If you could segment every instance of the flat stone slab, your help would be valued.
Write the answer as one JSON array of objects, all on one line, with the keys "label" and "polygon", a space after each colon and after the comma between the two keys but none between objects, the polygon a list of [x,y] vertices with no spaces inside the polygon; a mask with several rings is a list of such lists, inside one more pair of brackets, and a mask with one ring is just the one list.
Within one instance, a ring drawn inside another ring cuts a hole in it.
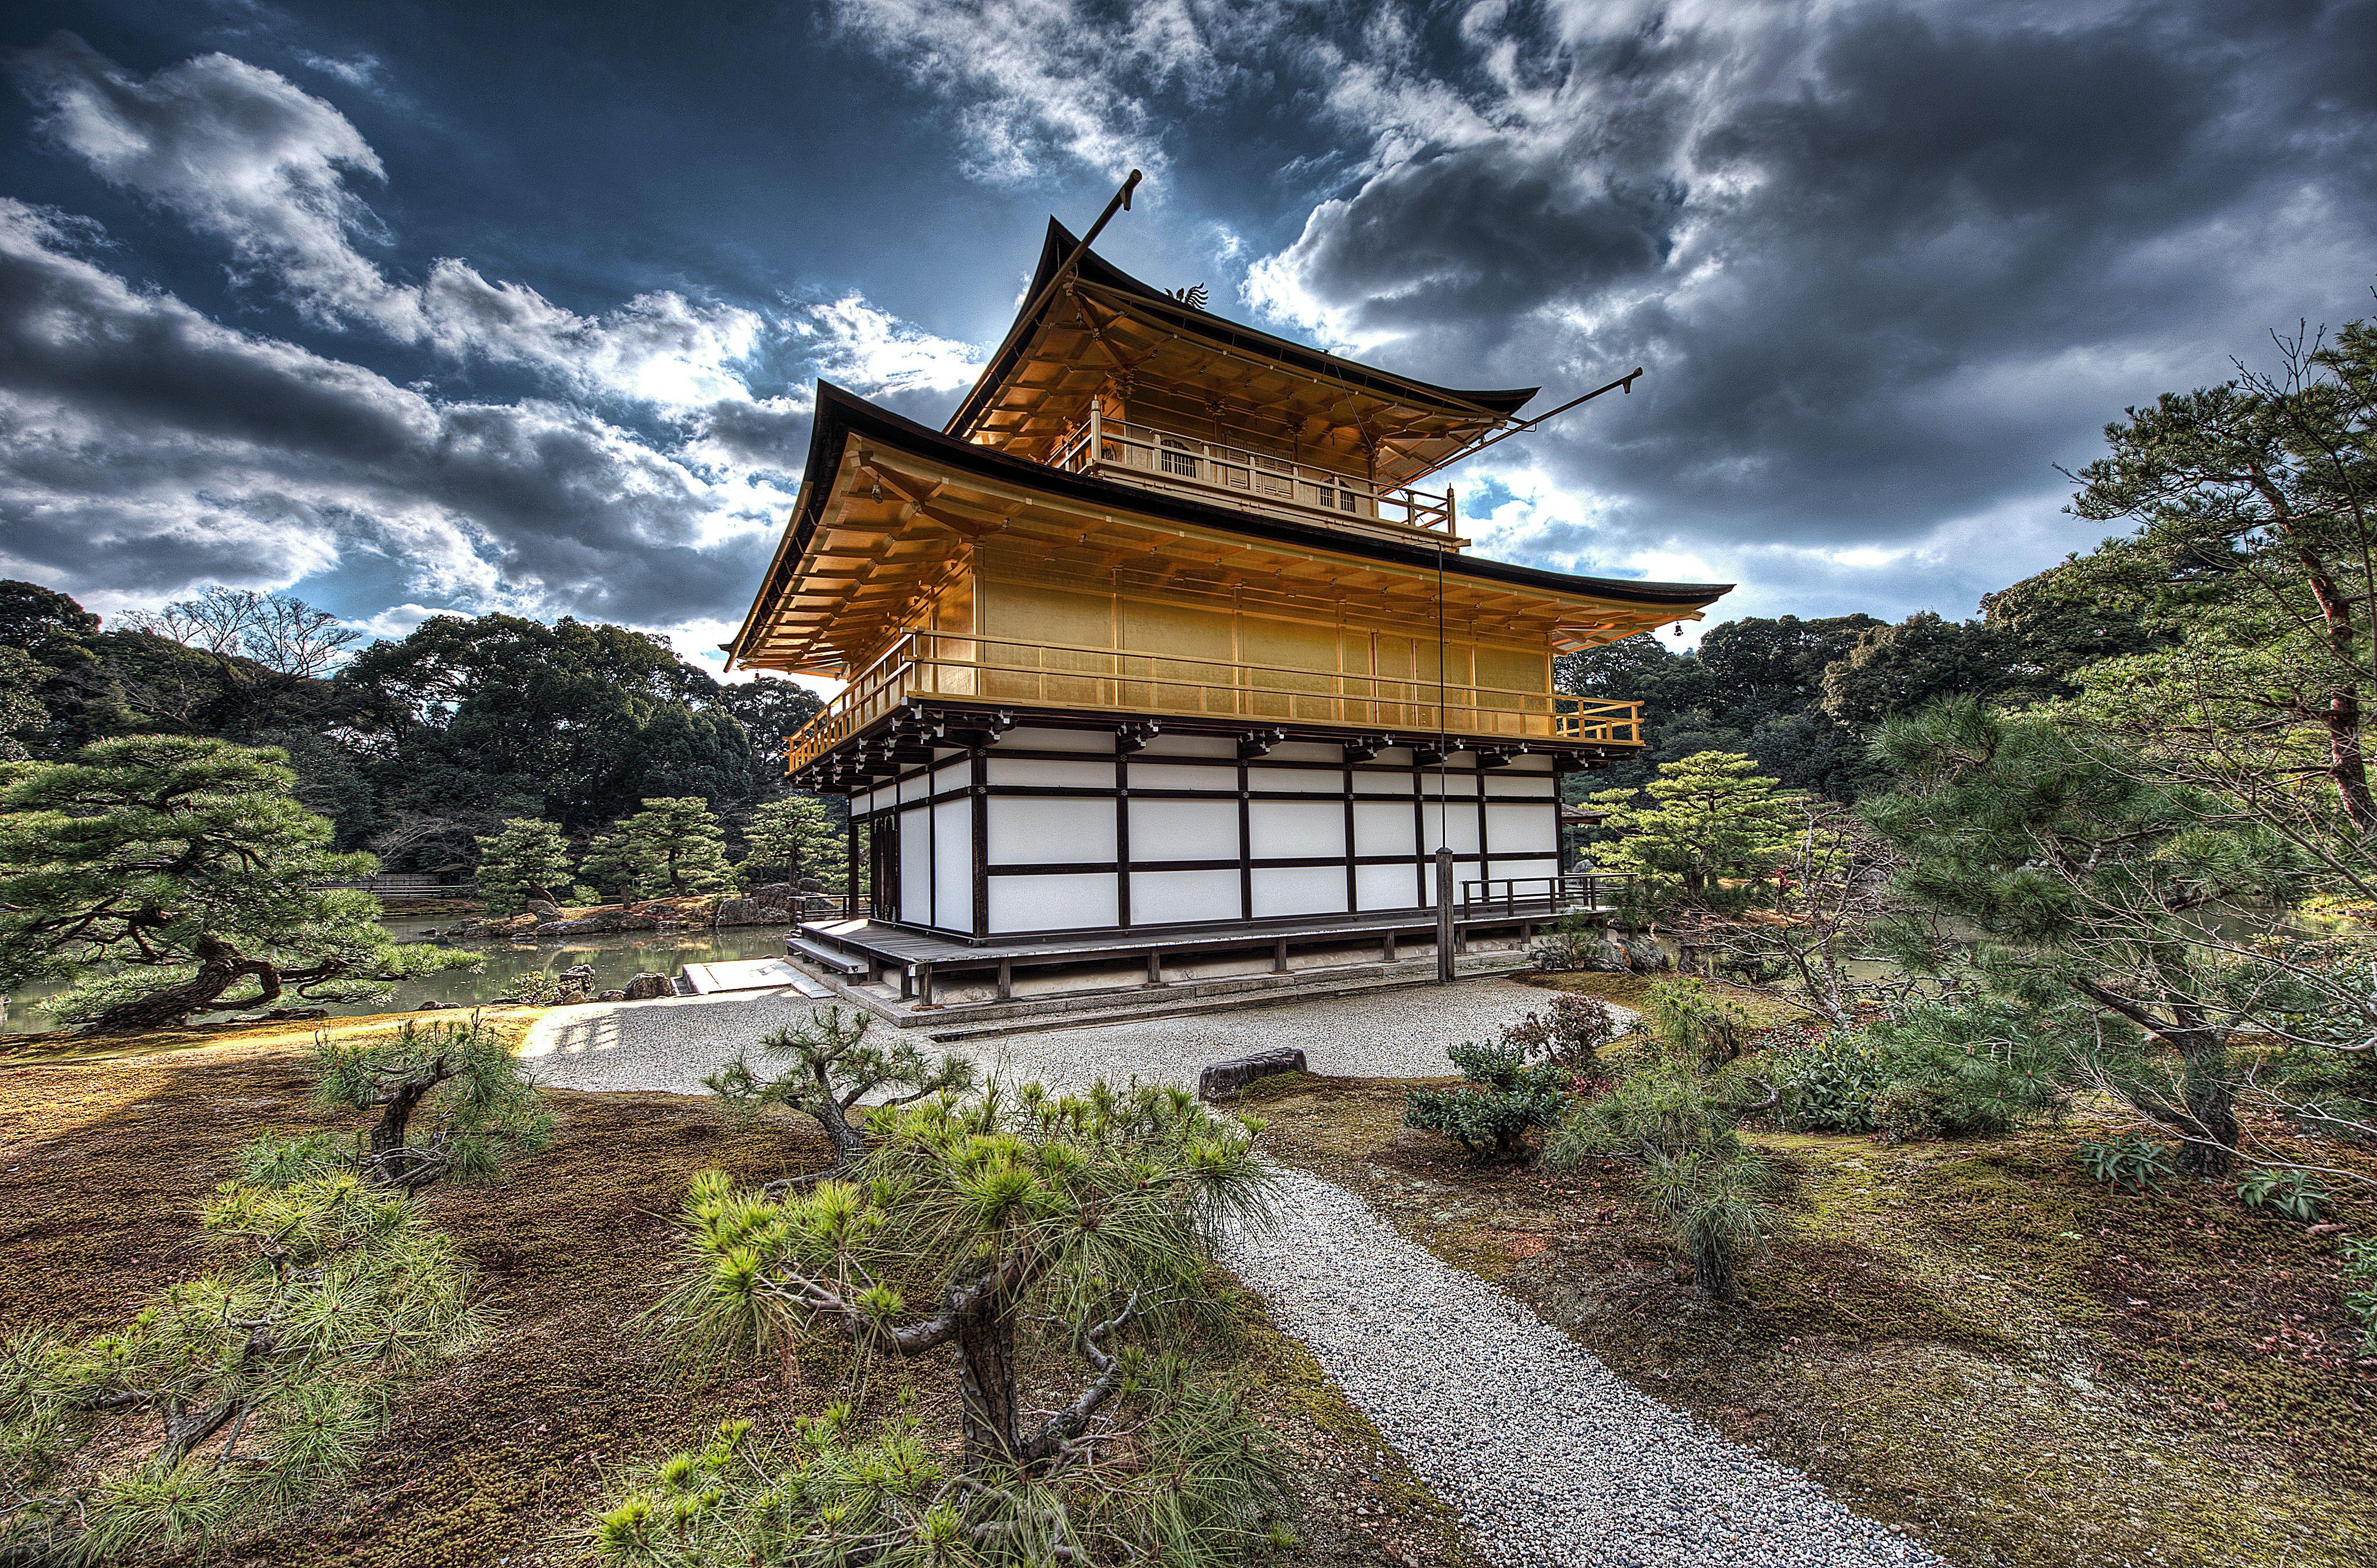
[{"label": "flat stone slab", "polygon": [[686,964],[683,972],[695,995],[707,995],[719,992],[769,990],[790,988],[807,999],[819,1000],[829,997],[832,992],[782,958]]}]

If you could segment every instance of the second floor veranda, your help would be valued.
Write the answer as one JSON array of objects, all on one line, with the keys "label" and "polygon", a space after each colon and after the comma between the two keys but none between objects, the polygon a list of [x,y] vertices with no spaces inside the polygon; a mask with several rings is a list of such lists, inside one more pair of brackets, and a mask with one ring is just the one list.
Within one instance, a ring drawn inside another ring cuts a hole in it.
[{"label": "second floor veranda", "polygon": [[1623,749],[1642,745],[1639,704],[1422,677],[1326,671],[918,630],[904,635],[856,676],[793,739],[787,770],[796,773],[915,697],[1035,709],[1290,724],[1416,739],[1439,733],[1470,740],[1563,742]]}]

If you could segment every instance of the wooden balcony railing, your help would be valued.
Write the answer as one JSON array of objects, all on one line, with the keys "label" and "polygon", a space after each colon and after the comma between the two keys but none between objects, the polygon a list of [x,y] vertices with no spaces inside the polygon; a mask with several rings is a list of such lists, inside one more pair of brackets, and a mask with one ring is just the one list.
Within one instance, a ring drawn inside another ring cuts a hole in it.
[{"label": "wooden balcony railing", "polygon": [[846,686],[792,742],[788,768],[796,771],[906,701],[918,696],[1089,711],[1286,721],[1422,736],[1440,731],[1462,736],[1557,739],[1630,747],[1642,744],[1638,704],[1423,680],[1025,642],[963,634],[914,631],[905,635]]},{"label": "wooden balcony railing", "polygon": [[1050,465],[1068,471],[1095,473],[1139,484],[1181,490],[1205,500],[1369,532],[1430,531],[1452,547],[1466,542],[1456,538],[1454,493],[1429,493],[1399,487],[1376,487],[1364,479],[1229,445],[1106,419],[1093,411],[1090,419],[1061,441]]}]

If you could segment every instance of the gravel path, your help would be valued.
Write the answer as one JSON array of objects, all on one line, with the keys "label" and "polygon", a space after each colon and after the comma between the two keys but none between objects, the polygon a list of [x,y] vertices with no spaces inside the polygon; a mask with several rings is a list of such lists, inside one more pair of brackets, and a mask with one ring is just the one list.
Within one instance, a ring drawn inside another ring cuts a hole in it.
[{"label": "gravel path", "polygon": [[[1460,1509],[1488,1556],[1513,1568],[1843,1568],[1940,1562],[1930,1552],[1847,1512],[1810,1482],[1637,1392],[1499,1287],[1455,1270],[1387,1228],[1356,1196],[1302,1171],[1284,1172],[1277,1229],[1234,1240],[1229,1262],[1441,1498]],[[1191,1084],[1203,1064],[1280,1044],[1304,1049],[1315,1072],[1375,1076],[1443,1075],[1446,1046],[1485,1037],[1545,1004],[1545,993],[1501,979],[1475,979],[1450,988],[1415,987],[1213,1015],[1035,1032],[964,1043],[985,1072],[1074,1089],[1099,1076]],[[542,1083],[570,1088],[701,1092],[700,1079],[769,1029],[806,1017],[814,1004],[789,993],[770,992],[576,1007],[546,1014],[523,1044]]]},{"label": "gravel path", "polygon": [[1357,1197],[1303,1172],[1285,1171],[1278,1229],[1234,1240],[1228,1259],[1242,1279],[1264,1297],[1278,1325],[1298,1338],[1439,1497],[1461,1511],[1488,1557],[1517,1568],[1657,1568],[1715,1565],[1835,1568],[1940,1563],[1929,1551],[1845,1510],[1810,1479],[1736,1444],[1691,1417],[1645,1397],[1500,1288],[1452,1268],[1386,1228]]},{"label": "gravel path", "polygon": [[[1417,986],[1207,1015],[1038,1031],[965,1041],[955,1048],[1009,1082],[1036,1078],[1050,1088],[1077,1089],[1102,1075],[1117,1083],[1133,1077],[1193,1087],[1199,1070],[1213,1062],[1279,1046],[1301,1047],[1317,1073],[1372,1076],[1441,1076],[1452,1072],[1444,1053],[1449,1045],[1496,1036],[1502,1026],[1545,1005],[1547,993],[1500,978],[1476,978],[1449,987]],[[786,992],[576,1006],[549,1013],[532,1028],[522,1048],[542,1083],[556,1087],[702,1092],[701,1080],[750,1042],[781,1026],[805,1019],[818,1005]]]}]

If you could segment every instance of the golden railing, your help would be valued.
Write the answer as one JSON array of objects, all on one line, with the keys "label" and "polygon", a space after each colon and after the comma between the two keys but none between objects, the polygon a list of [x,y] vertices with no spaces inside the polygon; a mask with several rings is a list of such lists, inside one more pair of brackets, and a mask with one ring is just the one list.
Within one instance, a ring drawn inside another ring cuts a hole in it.
[{"label": "golden railing", "polygon": [[1063,438],[1050,466],[1075,472],[1116,471],[1128,481],[1209,493],[1215,499],[1345,525],[1378,523],[1452,535],[1455,518],[1454,493],[1430,493],[1400,487],[1377,487],[1365,479],[1213,440],[1187,436],[1103,417],[1093,411],[1090,419]]},{"label": "golden railing", "polygon": [[1642,744],[1639,704],[1425,680],[1019,641],[965,634],[917,631],[904,635],[846,686],[792,742],[788,767],[796,771],[914,696],[1074,710],[1269,720],[1422,735],[1440,731],[1465,737],[1545,738],[1633,747]]}]

